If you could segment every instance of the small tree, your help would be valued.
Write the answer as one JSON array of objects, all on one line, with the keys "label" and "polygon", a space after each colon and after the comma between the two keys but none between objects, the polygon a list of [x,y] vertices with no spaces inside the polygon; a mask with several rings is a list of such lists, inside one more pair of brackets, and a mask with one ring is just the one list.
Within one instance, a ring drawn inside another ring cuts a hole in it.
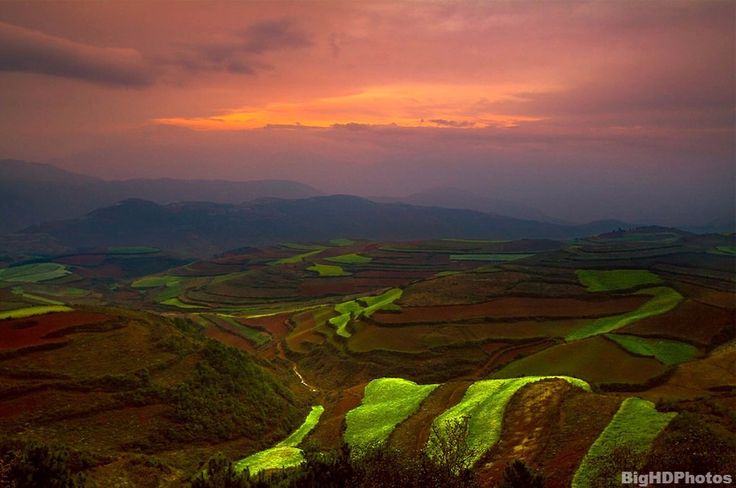
[{"label": "small tree", "polygon": [[476,452],[467,442],[469,431],[469,417],[464,416],[444,422],[440,428],[437,424],[432,425],[431,432],[425,452],[434,463],[454,474],[458,474],[471,469],[476,457]]},{"label": "small tree", "polygon": [[543,476],[530,468],[522,460],[515,460],[507,466],[504,471],[503,478],[500,488],[544,488],[544,480]]}]

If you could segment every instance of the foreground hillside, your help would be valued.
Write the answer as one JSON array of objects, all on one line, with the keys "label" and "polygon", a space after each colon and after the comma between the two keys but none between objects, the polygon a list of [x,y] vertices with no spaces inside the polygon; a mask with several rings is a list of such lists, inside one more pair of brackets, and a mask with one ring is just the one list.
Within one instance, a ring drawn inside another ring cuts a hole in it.
[{"label": "foreground hillside", "polygon": [[100,486],[214,486],[218,480],[248,476],[283,486],[493,486],[516,479],[520,486],[618,486],[620,470],[663,470],[728,473],[736,469],[736,303],[736,259],[733,235],[698,236],[656,227],[569,241],[535,240],[504,241],[444,240],[393,243],[340,239],[235,250],[207,260],[183,263],[152,247],[114,247],[38,259],[0,269],[0,420],[7,477],[34,469],[21,461],[41,456],[39,443],[64,458],[65,477],[83,476]]}]

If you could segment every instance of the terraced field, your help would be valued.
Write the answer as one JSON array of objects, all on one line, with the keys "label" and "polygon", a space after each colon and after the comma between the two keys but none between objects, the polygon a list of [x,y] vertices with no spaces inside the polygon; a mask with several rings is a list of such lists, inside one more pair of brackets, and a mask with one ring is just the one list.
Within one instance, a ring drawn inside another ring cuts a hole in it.
[{"label": "terraced field", "polygon": [[[234,462],[234,470],[269,477],[280,471],[286,478],[304,470],[305,450],[335,454],[346,444],[357,453],[377,444],[436,459],[437,439],[465,422],[468,459],[481,486],[498,486],[508,464],[519,458],[543,475],[550,486],[606,486],[604,467],[614,456],[614,439],[635,453],[632,470],[644,466],[650,446],[665,450],[678,435],[669,422],[676,413],[700,408],[701,421],[717,432],[736,438],[731,412],[736,384],[734,365],[736,258],[727,252],[733,237],[692,235],[650,230],[591,237],[573,242],[452,240],[382,243],[346,239],[236,250],[205,261],[185,262],[157,250],[105,250],[50,258],[46,261],[0,269],[0,426],[14,438],[29,440],[54,438],[76,449],[91,449],[100,456],[88,474],[102,486],[112,475],[134,486],[143,478],[189,479],[203,472],[204,463],[219,450]],[[134,461],[141,451],[151,458],[148,464]]]}]

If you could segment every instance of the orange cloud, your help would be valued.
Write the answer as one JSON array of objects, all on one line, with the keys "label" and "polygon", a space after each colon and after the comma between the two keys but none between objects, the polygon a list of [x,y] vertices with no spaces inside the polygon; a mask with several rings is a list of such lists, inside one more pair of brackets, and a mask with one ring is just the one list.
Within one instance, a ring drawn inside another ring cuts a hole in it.
[{"label": "orange cloud", "polygon": [[252,107],[212,116],[188,118],[159,118],[152,120],[154,124],[184,127],[196,130],[237,130],[263,128],[269,126],[297,126],[323,128],[346,124],[359,124],[379,126],[465,128],[514,127],[522,123],[543,120],[539,116],[497,113],[489,109],[496,103],[506,101],[523,101],[518,94],[543,93],[554,91],[552,87],[544,87],[536,85],[503,85],[497,86],[479,85],[407,84],[369,87],[352,94],[295,102],[270,103],[260,107]]}]

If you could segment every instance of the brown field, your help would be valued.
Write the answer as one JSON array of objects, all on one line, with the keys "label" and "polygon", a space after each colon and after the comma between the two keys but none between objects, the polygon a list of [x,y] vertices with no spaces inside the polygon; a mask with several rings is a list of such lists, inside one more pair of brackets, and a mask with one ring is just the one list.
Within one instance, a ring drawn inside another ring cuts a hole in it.
[{"label": "brown field", "polygon": [[571,343],[560,344],[514,362],[493,374],[495,378],[515,377],[527,375],[566,375],[580,378],[592,383],[603,384],[618,384],[639,385],[665,373],[667,368],[654,358],[633,356],[604,337],[597,336]]},{"label": "brown field", "polygon": [[649,317],[625,326],[617,332],[646,336],[667,337],[678,339],[703,345],[711,345],[718,339],[722,339],[729,329],[733,335],[736,324],[736,317],[733,312],[692,300],[686,300],[671,311],[665,314]]},{"label": "brown field", "polygon": [[475,304],[415,307],[403,307],[401,312],[377,312],[370,318],[378,323],[390,325],[395,324],[433,323],[480,319],[503,319],[540,317],[541,318],[593,318],[624,313],[635,309],[647,301],[649,297],[643,296],[627,296],[625,297],[600,297],[604,299],[544,298],[514,297],[498,298],[487,302]]},{"label": "brown field", "polygon": [[106,258],[106,254],[84,254],[82,255],[66,256],[58,258],[53,261],[63,264],[77,266],[85,266],[92,267],[97,266],[103,263]]},{"label": "brown field", "polygon": [[70,312],[54,313],[26,318],[0,321],[0,351],[10,350],[57,342],[65,342],[62,332],[66,331],[70,332],[76,328],[84,326],[93,326],[107,321],[111,318],[103,314],[74,311]]}]

